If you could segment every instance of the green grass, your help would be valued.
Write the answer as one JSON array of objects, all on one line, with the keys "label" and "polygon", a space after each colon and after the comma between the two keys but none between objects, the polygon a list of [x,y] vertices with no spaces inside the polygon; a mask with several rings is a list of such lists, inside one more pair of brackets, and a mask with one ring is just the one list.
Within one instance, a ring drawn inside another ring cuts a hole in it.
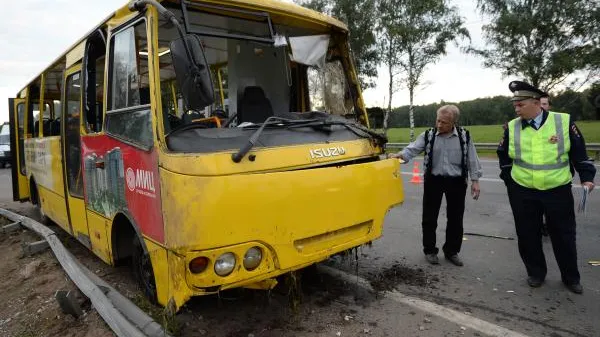
[{"label": "green grass", "polygon": [[[470,132],[473,140],[477,143],[495,143],[499,142],[503,133],[502,125],[478,125],[476,126],[465,126]],[[600,121],[582,121],[576,123],[583,135],[587,143],[600,143]],[[409,128],[394,128],[388,130],[388,137],[390,142],[397,142],[401,143],[405,142],[409,142],[409,138],[410,132]],[[421,127],[415,129],[415,138],[421,133],[429,128]]]}]

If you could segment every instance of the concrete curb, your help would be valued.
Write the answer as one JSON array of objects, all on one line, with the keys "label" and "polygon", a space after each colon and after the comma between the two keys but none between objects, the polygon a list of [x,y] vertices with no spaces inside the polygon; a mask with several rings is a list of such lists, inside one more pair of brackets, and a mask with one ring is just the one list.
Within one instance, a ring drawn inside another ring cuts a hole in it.
[{"label": "concrete curb", "polygon": [[62,267],[76,285],[91,301],[93,306],[117,336],[130,337],[170,337],[164,330],[161,325],[157,323],[138,307],[93,273],[79,263],[73,256],[62,244],[54,232],[47,227],[32,219],[0,208],[0,214],[14,222],[18,222],[23,226],[35,232],[47,241]]}]

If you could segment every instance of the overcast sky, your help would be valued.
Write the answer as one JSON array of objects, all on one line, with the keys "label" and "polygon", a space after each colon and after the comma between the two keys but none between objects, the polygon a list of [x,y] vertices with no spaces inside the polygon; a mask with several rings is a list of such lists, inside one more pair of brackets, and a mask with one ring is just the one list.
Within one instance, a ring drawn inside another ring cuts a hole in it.
[{"label": "overcast sky", "polygon": [[[7,98],[12,97],[69,47],[116,9],[127,3],[126,0],[21,0],[17,2],[9,2],[3,6],[3,18],[0,22],[0,45],[2,49],[0,56],[0,121],[8,121],[8,107]],[[415,104],[424,104],[443,101],[460,101],[501,94],[508,95],[507,83],[510,79],[502,79],[499,71],[482,68],[481,60],[473,56],[462,54],[456,47],[450,47],[447,55],[436,64],[428,67],[423,79],[428,84],[416,92]],[[466,22],[474,45],[482,46],[481,30],[482,19],[475,11],[475,0],[454,0]],[[387,103],[387,79],[385,68],[380,68],[377,88],[367,90],[363,93],[367,106],[382,106]],[[408,104],[408,91],[402,90],[394,94],[393,107]]]}]

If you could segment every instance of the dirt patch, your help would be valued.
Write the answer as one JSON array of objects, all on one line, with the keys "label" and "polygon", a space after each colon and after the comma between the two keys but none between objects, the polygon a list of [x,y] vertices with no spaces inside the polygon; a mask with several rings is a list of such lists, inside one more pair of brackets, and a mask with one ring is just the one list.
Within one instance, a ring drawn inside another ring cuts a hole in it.
[{"label": "dirt patch", "polygon": [[377,291],[389,291],[395,289],[400,284],[423,287],[435,288],[437,283],[439,282],[439,278],[434,275],[430,275],[421,268],[417,267],[410,267],[400,264],[396,264],[377,272],[371,272],[367,274],[367,278],[370,282],[371,286]]},{"label": "dirt patch", "polygon": [[[278,286],[271,291],[263,291],[240,289],[225,291],[217,296],[208,296],[193,298],[181,311],[177,318],[182,328],[181,336],[213,336],[217,337],[258,336],[308,336],[321,335],[323,331],[332,328],[332,321],[342,325],[356,324],[355,319],[360,308],[371,304],[375,300],[375,295],[354,289],[343,281],[318,272],[316,268],[308,268],[291,277],[285,276],[278,279]],[[228,323],[224,325],[224,317]]]},{"label": "dirt patch", "polygon": [[[343,281],[318,272],[316,268],[309,268],[297,274],[293,282],[289,277],[280,277],[278,287],[271,291],[236,289],[222,292],[218,295],[194,298],[173,317],[167,317],[163,308],[152,305],[140,294],[132,280],[127,266],[113,267],[106,265],[81,244],[57,226],[50,226],[68,249],[81,263],[135,303],[178,337],[199,336],[229,337],[240,336],[280,337],[285,336],[313,336],[334,335],[343,329],[351,335],[362,334],[364,329],[376,329],[357,312],[377,300],[375,294],[354,289]],[[0,235],[0,288],[0,301],[5,304],[0,310],[0,336],[15,337],[76,336],[97,337],[114,336],[110,329],[93,308],[80,297],[86,315],[77,319],[63,314],[54,298],[56,290],[78,290],[65,273],[50,250],[32,257],[21,258],[21,243],[40,240],[35,234],[25,229],[15,233]],[[35,209],[28,204],[0,203],[1,207],[36,219]]]},{"label": "dirt patch", "polygon": [[[0,310],[0,336],[24,337],[53,336],[80,336],[97,337],[114,336],[104,322],[85,300],[83,296],[79,296],[85,315],[77,319],[63,314],[54,296],[57,290],[66,290],[79,291],[64,272],[50,249],[40,254],[29,257],[23,257],[21,243],[38,241],[40,237],[27,230],[19,230],[9,234],[0,234],[0,253],[2,257],[0,261],[0,303],[4,303]],[[0,223],[7,224],[7,220],[0,217]]]}]

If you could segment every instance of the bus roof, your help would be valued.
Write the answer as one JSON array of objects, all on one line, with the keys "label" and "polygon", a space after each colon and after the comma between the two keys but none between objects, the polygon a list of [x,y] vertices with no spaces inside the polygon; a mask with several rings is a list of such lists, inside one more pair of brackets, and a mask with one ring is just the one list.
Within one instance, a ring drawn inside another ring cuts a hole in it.
[{"label": "bus roof", "polygon": [[[313,10],[292,3],[284,2],[280,0],[186,0],[189,2],[209,3],[215,5],[228,5],[253,10],[265,11],[270,13],[274,23],[277,23],[284,18],[289,17],[317,25],[334,27],[342,31],[348,31],[346,24],[334,18]],[[22,88],[17,96],[46,71],[54,65],[61,61],[68,53],[74,49],[94,32],[105,24],[110,20],[120,15],[117,13],[125,13],[129,12],[128,3],[126,4],[109,15],[81,38],[68,48],[47,67],[45,68]],[[158,0],[158,2],[166,2],[163,0]]]},{"label": "bus roof", "polygon": [[[347,32],[347,25],[336,19],[321,13],[298,5],[293,3],[286,2],[279,0],[226,0],[222,1],[214,0],[205,0],[201,2],[216,3],[228,2],[235,6],[244,7],[251,9],[255,9],[267,11],[276,14],[280,13],[284,15],[307,18],[315,22],[336,27]],[[200,2],[197,0],[191,0],[195,2]]]}]

